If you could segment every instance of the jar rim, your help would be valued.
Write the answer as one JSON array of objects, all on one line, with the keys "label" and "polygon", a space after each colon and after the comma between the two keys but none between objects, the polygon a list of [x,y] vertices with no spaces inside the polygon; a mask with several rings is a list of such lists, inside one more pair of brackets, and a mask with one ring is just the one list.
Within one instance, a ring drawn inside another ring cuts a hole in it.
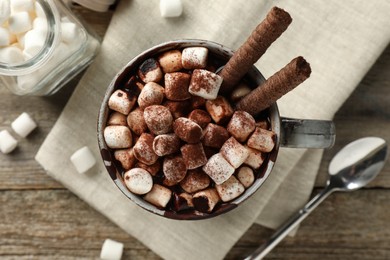
[{"label": "jar rim", "polygon": [[0,74],[3,75],[15,76],[30,73],[38,68],[49,59],[56,46],[59,42],[59,37],[56,32],[60,31],[60,15],[53,2],[53,0],[36,0],[41,6],[45,14],[48,28],[46,37],[44,45],[38,53],[29,59],[23,62],[15,64],[11,64],[5,63],[0,62]]}]

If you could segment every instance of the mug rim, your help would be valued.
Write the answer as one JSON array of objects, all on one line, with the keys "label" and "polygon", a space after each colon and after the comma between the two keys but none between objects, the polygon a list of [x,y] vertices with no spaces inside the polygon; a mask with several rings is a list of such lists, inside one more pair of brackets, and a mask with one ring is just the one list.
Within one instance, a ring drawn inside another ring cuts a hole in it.
[{"label": "mug rim", "polygon": [[[276,102],[268,108],[271,128],[276,134],[275,145],[274,149],[270,152],[263,171],[263,175],[259,178],[237,198],[231,201],[223,203],[218,209],[210,213],[195,212],[191,214],[179,213],[169,210],[161,209],[143,199],[138,195],[131,193],[127,188],[120,173],[114,164],[115,160],[104,140],[103,131],[109,115],[108,100],[112,93],[117,89],[120,82],[133,71],[136,72],[140,64],[147,58],[154,57],[158,54],[173,49],[180,49],[188,47],[207,47],[215,56],[217,50],[220,58],[228,60],[233,54],[232,50],[221,44],[209,40],[189,39],[183,39],[164,42],[147,49],[136,56],[120,69],[120,70],[113,78],[107,88],[99,110],[97,125],[97,134],[100,153],[107,172],[115,184],[127,198],[142,208],[157,215],[172,219],[181,220],[198,220],[211,218],[225,213],[235,208],[254,194],[263,184],[269,176],[274,166],[278,153],[280,144],[281,120],[278,108]],[[264,77],[258,69],[253,65],[247,75],[258,85],[265,81]]]}]

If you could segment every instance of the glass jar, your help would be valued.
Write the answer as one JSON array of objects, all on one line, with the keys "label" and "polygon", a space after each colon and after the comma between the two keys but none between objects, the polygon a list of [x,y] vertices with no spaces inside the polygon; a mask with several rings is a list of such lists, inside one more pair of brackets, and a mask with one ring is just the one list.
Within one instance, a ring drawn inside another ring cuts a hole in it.
[{"label": "glass jar", "polygon": [[[18,95],[31,95],[38,96],[51,95],[57,91],[92,62],[98,51],[100,44],[99,38],[82,24],[62,1],[54,0],[36,0],[35,5],[35,13],[29,16],[33,25],[32,30],[37,29],[34,27],[39,27],[39,32],[46,28],[41,47],[34,51],[32,56],[26,44],[33,45],[39,42],[39,37],[34,35],[28,43],[28,32],[22,35],[16,35],[18,47],[22,49],[25,60],[10,64],[10,63],[0,61],[0,77],[1,81],[9,90]],[[46,20],[46,25],[38,25]],[[39,21],[36,19],[43,18]]]}]

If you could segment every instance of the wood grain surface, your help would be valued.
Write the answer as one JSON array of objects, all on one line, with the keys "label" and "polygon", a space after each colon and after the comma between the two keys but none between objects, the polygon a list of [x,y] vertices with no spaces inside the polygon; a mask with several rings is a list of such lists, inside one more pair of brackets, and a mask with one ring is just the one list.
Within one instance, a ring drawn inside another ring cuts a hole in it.
[{"label": "wood grain surface", "polygon": [[[109,221],[48,176],[33,158],[57,119],[78,81],[77,77],[57,94],[50,97],[21,97],[11,94],[4,86],[0,86],[0,129],[7,129],[12,132],[10,124],[20,113],[27,111],[39,123],[39,127],[26,139],[21,139],[17,150],[8,155],[0,154],[0,259],[98,259],[103,241],[108,238],[123,242],[125,246],[123,259],[160,259],[157,255]],[[367,188],[350,193],[336,193],[331,196],[303,222],[296,236],[287,238],[267,256],[267,259],[390,259],[390,167],[388,162],[383,171]],[[337,114],[335,120],[337,131],[337,140],[334,148],[325,152],[320,169],[313,195],[319,192],[326,182],[327,168],[332,157],[342,146],[358,138],[368,136],[379,136],[390,142],[390,46],[384,52]],[[254,224],[227,255],[227,259],[241,259],[272,235],[273,231]],[[97,13],[75,6],[75,10],[100,36],[104,35],[113,12]]]}]

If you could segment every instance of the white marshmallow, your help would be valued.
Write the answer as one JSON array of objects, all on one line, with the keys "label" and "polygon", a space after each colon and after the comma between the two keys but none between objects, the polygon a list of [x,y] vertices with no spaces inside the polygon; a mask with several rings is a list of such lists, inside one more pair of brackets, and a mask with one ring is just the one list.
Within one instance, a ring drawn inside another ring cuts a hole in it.
[{"label": "white marshmallow", "polygon": [[31,20],[28,12],[20,12],[13,14],[10,16],[8,21],[9,25],[9,29],[11,33],[15,33],[16,34],[26,32],[32,28],[32,22]]},{"label": "white marshmallow", "polygon": [[34,29],[38,29],[44,31],[46,34],[48,26],[47,19],[39,17],[38,17],[33,20],[33,27]]},{"label": "white marshmallow", "polygon": [[234,172],[234,168],[230,165],[228,161],[223,157],[221,153],[218,153],[209,158],[208,162],[202,168],[205,173],[209,175],[214,182],[219,185],[226,181]]},{"label": "white marshmallow", "polygon": [[36,122],[25,112],[23,112],[19,117],[14,120],[11,124],[12,129],[20,136],[24,138],[28,136],[37,126]]},{"label": "white marshmallow", "polygon": [[118,242],[110,239],[106,239],[103,244],[100,255],[100,258],[106,260],[120,260],[122,256],[124,247],[123,243]]},{"label": "white marshmallow", "polygon": [[135,194],[142,195],[148,193],[152,188],[153,184],[153,180],[151,175],[149,172],[142,168],[133,168],[125,173],[124,176],[124,181],[126,186],[131,192]]},{"label": "white marshmallow", "polygon": [[10,45],[11,41],[11,36],[8,30],[2,27],[0,27],[0,46],[6,46]]},{"label": "white marshmallow", "polygon": [[234,137],[230,137],[223,145],[221,148],[220,152],[227,161],[236,169],[242,164],[243,164],[249,155],[249,153],[248,149],[237,141]]},{"label": "white marshmallow", "polygon": [[244,164],[248,165],[254,169],[255,170],[259,169],[261,166],[264,160],[264,155],[259,151],[255,149],[248,147],[247,148],[249,152],[249,155],[245,161]]},{"label": "white marshmallow", "polygon": [[10,1],[11,13],[22,12],[30,12],[34,10],[34,2],[36,1],[28,0],[12,0]]},{"label": "white marshmallow", "polygon": [[61,25],[61,38],[62,42],[69,44],[73,43],[78,37],[79,32],[78,27],[75,23],[69,22],[62,22]]},{"label": "white marshmallow", "polygon": [[152,190],[144,196],[144,200],[158,207],[165,208],[168,203],[170,200],[172,195],[172,191],[169,189],[163,186],[156,184],[154,184]]},{"label": "white marshmallow", "polygon": [[11,152],[16,148],[18,143],[13,136],[11,136],[9,132],[6,130],[4,130],[0,132],[0,151],[6,154]]},{"label": "white marshmallow", "polygon": [[244,186],[234,177],[236,176],[231,176],[230,178],[223,183],[215,187],[222,201],[225,202],[230,201],[236,198],[242,194],[245,190]]},{"label": "white marshmallow", "polygon": [[181,59],[183,68],[188,69],[199,69],[207,67],[208,49],[204,47],[189,47],[182,50],[182,57]]},{"label": "white marshmallow", "polygon": [[22,51],[17,47],[13,46],[9,46],[9,47],[0,48],[0,62],[4,63],[13,64],[20,63],[24,61],[24,59]]},{"label": "white marshmallow", "polygon": [[24,39],[24,48],[23,53],[26,59],[30,59],[31,58],[38,54],[39,52],[43,47],[45,43],[46,38],[46,34],[44,31],[37,29],[32,29],[25,34]]},{"label": "white marshmallow", "polygon": [[183,8],[181,0],[160,0],[160,13],[162,17],[177,17],[181,15],[182,14]]},{"label": "white marshmallow", "polygon": [[110,96],[108,103],[109,108],[125,115],[128,115],[134,105],[136,101],[136,97],[132,97],[132,99],[128,94],[128,93],[122,90],[118,89]]},{"label": "white marshmallow", "polygon": [[9,17],[11,13],[10,4],[10,0],[0,0],[0,24],[3,24]]},{"label": "white marshmallow", "polygon": [[254,182],[255,178],[253,171],[250,167],[244,166],[238,170],[237,176],[238,180],[242,183],[245,188],[249,188]]},{"label": "white marshmallow", "polygon": [[90,169],[96,164],[96,160],[90,149],[86,146],[84,146],[75,152],[70,158],[71,161],[75,167],[77,171],[81,174],[86,172]]},{"label": "white marshmallow", "polygon": [[193,72],[189,88],[189,92],[194,95],[199,96],[205,99],[213,100],[217,98],[218,93],[223,80],[220,76],[214,73],[207,70],[201,69],[194,69]]},{"label": "white marshmallow", "polygon": [[132,136],[131,132],[129,128],[125,126],[107,126],[104,130],[104,138],[106,143],[108,147],[115,149],[120,148],[129,148],[132,144]]}]

